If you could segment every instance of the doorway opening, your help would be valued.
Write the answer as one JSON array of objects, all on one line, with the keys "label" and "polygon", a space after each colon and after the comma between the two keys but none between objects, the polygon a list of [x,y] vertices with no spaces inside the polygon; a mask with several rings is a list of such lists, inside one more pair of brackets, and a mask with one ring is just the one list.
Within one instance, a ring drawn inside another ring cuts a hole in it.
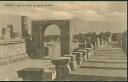
[{"label": "doorway opening", "polygon": [[45,56],[51,57],[52,58],[61,56],[61,33],[60,29],[57,25],[53,24],[51,25],[50,25],[45,29],[44,36],[44,47],[47,47],[48,50],[44,51],[45,53],[46,51]]}]

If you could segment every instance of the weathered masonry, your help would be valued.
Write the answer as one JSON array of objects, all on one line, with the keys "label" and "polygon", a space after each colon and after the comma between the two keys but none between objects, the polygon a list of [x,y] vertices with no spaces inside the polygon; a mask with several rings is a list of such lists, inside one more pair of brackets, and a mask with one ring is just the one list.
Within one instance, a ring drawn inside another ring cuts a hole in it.
[{"label": "weathered masonry", "polygon": [[72,31],[70,27],[70,20],[38,20],[40,21],[36,20],[38,21],[32,21],[32,40],[33,56],[34,58],[39,57],[39,58],[44,56],[44,42],[45,36],[44,38],[45,31],[47,27],[54,24],[58,26],[61,32],[61,52],[60,56],[62,56],[66,54],[69,54],[71,52],[71,48],[72,40],[71,31]]}]

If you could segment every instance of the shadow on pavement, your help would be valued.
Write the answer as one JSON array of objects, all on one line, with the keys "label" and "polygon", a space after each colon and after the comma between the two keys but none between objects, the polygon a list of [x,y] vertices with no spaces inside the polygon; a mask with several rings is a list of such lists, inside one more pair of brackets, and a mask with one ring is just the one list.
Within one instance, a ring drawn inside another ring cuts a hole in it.
[{"label": "shadow on pavement", "polygon": [[113,59],[127,59],[127,57],[123,58],[110,58]]},{"label": "shadow on pavement", "polygon": [[123,53],[119,52],[121,53],[113,52],[110,53],[106,52],[101,52],[103,53],[99,52],[101,53],[95,53],[98,54],[116,54],[114,55],[119,54],[125,54],[122,52]]},{"label": "shadow on pavement", "polygon": [[115,67],[102,67],[90,66],[80,66],[80,68],[84,68],[95,69],[103,69],[110,70],[108,69],[113,70],[127,70],[127,68],[123,68]]},{"label": "shadow on pavement", "polygon": [[98,61],[86,61],[89,62],[100,63],[112,63],[117,64],[115,63],[119,64],[117,63],[127,64],[127,62],[110,62]]},{"label": "shadow on pavement", "polygon": [[97,56],[103,56],[114,57],[127,57],[125,56],[114,55],[94,55]]},{"label": "shadow on pavement", "polygon": [[73,81],[126,81],[128,79],[125,77],[115,77],[109,76],[111,77],[107,76],[102,76],[88,75],[83,75],[75,74],[71,74],[70,76],[70,80]]}]

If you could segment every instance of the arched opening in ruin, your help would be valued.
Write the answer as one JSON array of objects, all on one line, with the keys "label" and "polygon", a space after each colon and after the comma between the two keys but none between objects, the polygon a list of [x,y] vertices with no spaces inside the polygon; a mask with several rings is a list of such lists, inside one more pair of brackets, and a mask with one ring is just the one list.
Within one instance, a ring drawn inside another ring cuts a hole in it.
[{"label": "arched opening in ruin", "polygon": [[[54,24],[47,26],[44,33],[44,41],[45,39],[44,43],[44,47],[48,47],[46,48],[49,49],[43,52],[46,52],[45,55],[54,58],[52,57],[57,57],[61,56],[61,32],[59,26],[58,26]],[[48,51],[48,54],[47,52]]]},{"label": "arched opening in ruin", "polygon": [[[60,37],[61,38],[60,43],[60,54],[56,54],[56,55],[63,56],[66,54],[70,54],[71,48],[71,42],[72,42],[71,38],[72,40],[71,35],[70,20],[35,20],[37,21],[32,21],[32,50],[33,54],[30,56],[33,58],[42,58],[46,55],[44,54],[45,52],[45,46],[44,48],[45,42],[45,37],[47,34],[48,33],[51,33],[51,31],[49,32],[49,30],[50,28],[53,32],[54,34],[54,32],[57,33],[57,30],[54,31],[52,30],[58,28],[56,29],[60,30],[59,34],[61,34]],[[56,51],[58,51],[57,49]]]}]

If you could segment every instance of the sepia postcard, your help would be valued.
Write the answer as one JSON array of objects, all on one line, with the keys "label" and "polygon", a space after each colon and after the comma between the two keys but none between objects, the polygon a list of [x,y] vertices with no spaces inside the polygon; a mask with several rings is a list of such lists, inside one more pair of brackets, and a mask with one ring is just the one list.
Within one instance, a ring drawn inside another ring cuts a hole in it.
[{"label": "sepia postcard", "polygon": [[127,1],[0,1],[0,80],[3,81],[127,81]]}]

